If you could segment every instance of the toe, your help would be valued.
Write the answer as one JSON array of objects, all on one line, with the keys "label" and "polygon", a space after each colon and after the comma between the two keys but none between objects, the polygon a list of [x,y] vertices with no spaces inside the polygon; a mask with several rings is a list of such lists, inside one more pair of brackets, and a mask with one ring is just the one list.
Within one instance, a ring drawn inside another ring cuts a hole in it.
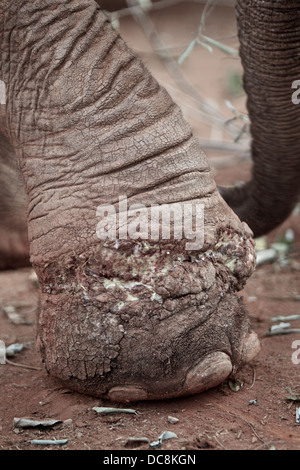
[{"label": "toe", "polygon": [[249,332],[244,341],[241,357],[241,360],[242,364],[250,362],[259,352],[261,348],[260,347],[260,343],[256,333],[252,331],[250,332]]},{"label": "toe", "polygon": [[188,372],[186,378],[184,386],[184,394],[192,394],[199,393],[209,388],[215,387],[225,380],[232,372],[232,364],[228,355],[223,352],[214,352],[209,354],[198,364]]}]

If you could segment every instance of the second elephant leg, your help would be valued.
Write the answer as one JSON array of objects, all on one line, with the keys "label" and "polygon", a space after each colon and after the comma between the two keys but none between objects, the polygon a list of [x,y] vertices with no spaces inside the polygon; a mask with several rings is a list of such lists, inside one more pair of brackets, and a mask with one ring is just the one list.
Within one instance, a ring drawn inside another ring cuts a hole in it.
[{"label": "second elephant leg", "polygon": [[22,176],[18,169],[16,156],[13,148],[3,134],[0,134],[0,241],[0,269],[10,269],[29,265],[29,246],[27,232],[27,197],[24,190]]}]

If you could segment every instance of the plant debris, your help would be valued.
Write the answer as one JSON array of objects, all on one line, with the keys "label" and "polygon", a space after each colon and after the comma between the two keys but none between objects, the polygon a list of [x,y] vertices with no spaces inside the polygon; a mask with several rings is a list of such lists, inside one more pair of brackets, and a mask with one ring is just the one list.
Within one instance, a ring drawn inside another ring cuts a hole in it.
[{"label": "plant debris", "polygon": [[41,427],[51,427],[59,423],[60,423],[64,422],[62,420],[46,419],[36,420],[29,418],[24,418],[14,418],[14,427],[16,428],[20,428]]},{"label": "plant debris", "polygon": [[6,364],[6,347],[4,341],[0,340],[0,364]]},{"label": "plant debris", "polygon": [[277,253],[276,253],[275,249],[271,248],[263,250],[261,250],[257,251],[256,256],[256,265],[258,266],[266,263],[275,261],[277,257]]},{"label": "plant debris", "polygon": [[11,305],[6,305],[8,306],[3,306],[1,307],[3,311],[7,317],[12,323],[17,325],[24,324],[29,325],[33,323],[31,322],[29,322],[22,317],[17,311],[15,307]]},{"label": "plant debris", "polygon": [[158,440],[153,442],[149,444],[150,447],[157,448],[161,446],[163,440],[165,440],[173,438],[178,438],[178,437],[175,433],[168,431],[164,431],[158,438]]},{"label": "plant debris", "polygon": [[14,357],[15,355],[16,354],[22,351],[24,347],[24,345],[19,343],[15,343],[10,345],[6,348],[6,357]]},{"label": "plant debris", "polygon": [[228,381],[228,385],[230,389],[234,392],[238,392],[243,386],[243,382],[242,382],[238,379],[231,379]]},{"label": "plant debris", "polygon": [[290,323],[286,323],[282,322],[277,325],[274,325],[270,327],[269,331],[273,331],[273,332],[277,330],[289,328],[291,325]]},{"label": "plant debris", "polygon": [[93,407],[92,409],[98,413],[99,414],[103,414],[120,413],[137,414],[135,410],[131,409],[114,408],[108,407]]},{"label": "plant debris", "polygon": [[300,333],[300,329],[298,328],[291,329],[283,328],[276,328],[275,330],[270,328],[265,335],[265,336],[269,336],[285,334],[298,333]]},{"label": "plant debris", "polygon": [[292,229],[287,229],[284,236],[279,239],[271,245],[268,249],[267,244],[266,237],[261,237],[256,240],[256,257],[257,255],[256,264],[258,266],[267,263],[276,261],[280,266],[286,266],[289,262],[289,253],[291,249],[292,245],[294,241],[294,233]]},{"label": "plant debris", "polygon": [[298,406],[296,409],[296,423],[299,424],[300,424],[300,409]]},{"label": "plant debris", "polygon": [[0,364],[7,364],[18,367],[35,370],[41,370],[41,368],[23,364],[17,363],[14,362],[7,359],[7,357],[10,357],[23,350],[24,345],[22,344],[16,343],[11,345],[6,348],[4,341],[0,340]]},{"label": "plant debris", "polygon": [[31,444],[42,445],[64,445],[68,443],[68,441],[67,439],[59,440],[42,440],[34,439],[30,441]]},{"label": "plant debris", "polygon": [[258,401],[257,399],[252,399],[254,400],[250,400],[248,404],[249,405],[256,405]]},{"label": "plant debris", "polygon": [[300,319],[300,315],[289,315],[285,316],[280,316],[274,317],[270,320],[273,322],[282,321],[289,321],[298,320]]}]

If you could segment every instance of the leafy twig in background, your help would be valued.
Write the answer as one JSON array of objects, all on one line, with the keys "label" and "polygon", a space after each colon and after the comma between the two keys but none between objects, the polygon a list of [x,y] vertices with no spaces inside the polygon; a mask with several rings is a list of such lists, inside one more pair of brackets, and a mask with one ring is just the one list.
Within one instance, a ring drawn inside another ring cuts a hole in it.
[{"label": "leafy twig in background", "polygon": [[[200,4],[207,4],[207,0],[162,0],[155,3],[151,2],[151,8],[146,8],[147,10],[150,9],[154,11],[164,9],[172,6],[176,6],[178,4],[186,2]],[[116,12],[110,13],[112,12],[107,12],[108,16],[113,16],[119,19],[126,16],[133,15],[141,6],[140,2],[135,5],[125,8],[121,9]],[[224,5],[224,0],[222,0],[222,6],[233,6],[232,0],[228,0],[228,5]],[[219,0],[215,0],[215,4],[217,5],[221,3]]]},{"label": "leafy twig in background", "polygon": [[[206,99],[201,95],[198,91],[185,77],[177,62],[173,57],[168,49],[164,45],[151,19],[148,14],[149,8],[146,12],[137,0],[126,0],[132,15],[142,28],[146,36],[152,45],[154,50],[162,61],[170,74],[175,81],[179,89],[192,98],[198,110],[205,113],[206,121],[224,130],[235,139],[239,139],[244,132],[245,128],[244,123],[242,127],[236,124],[239,117],[235,116],[231,123],[228,119]],[[203,12],[200,26],[203,31],[203,26],[205,19],[210,11],[209,7],[212,7],[212,3],[210,0],[206,5]],[[153,4],[151,10],[156,5],[161,2]]]}]

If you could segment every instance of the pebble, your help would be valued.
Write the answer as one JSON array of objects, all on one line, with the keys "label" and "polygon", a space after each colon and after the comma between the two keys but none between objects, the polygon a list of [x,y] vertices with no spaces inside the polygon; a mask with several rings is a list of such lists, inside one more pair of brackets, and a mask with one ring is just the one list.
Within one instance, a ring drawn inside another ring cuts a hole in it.
[{"label": "pebble", "polygon": [[168,422],[172,424],[176,424],[179,420],[178,418],[170,416],[168,416]]}]

